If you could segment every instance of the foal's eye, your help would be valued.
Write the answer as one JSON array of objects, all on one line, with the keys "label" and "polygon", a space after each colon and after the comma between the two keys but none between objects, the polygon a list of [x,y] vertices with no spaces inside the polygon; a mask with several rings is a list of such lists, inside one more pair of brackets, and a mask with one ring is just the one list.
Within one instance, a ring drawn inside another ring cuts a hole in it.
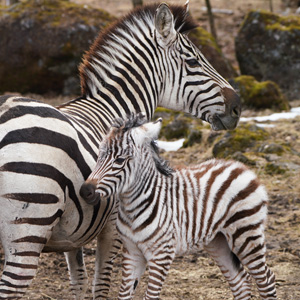
[{"label": "foal's eye", "polygon": [[189,59],[185,61],[187,62],[186,63],[191,67],[196,67],[200,65],[197,59]]},{"label": "foal's eye", "polygon": [[122,164],[125,160],[125,158],[121,157],[119,157],[115,159],[115,163],[120,164]]}]

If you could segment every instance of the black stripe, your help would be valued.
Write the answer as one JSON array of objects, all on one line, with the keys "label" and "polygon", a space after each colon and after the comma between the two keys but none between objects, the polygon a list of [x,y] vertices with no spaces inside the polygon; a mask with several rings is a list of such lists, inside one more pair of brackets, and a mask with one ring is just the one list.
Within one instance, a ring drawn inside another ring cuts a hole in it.
[{"label": "black stripe", "polygon": [[67,153],[77,166],[79,168],[85,179],[88,177],[91,172],[90,168],[87,164],[83,156],[79,150],[77,142],[71,138],[67,136],[54,131],[53,131],[38,127],[34,127],[30,128],[27,128],[15,130],[10,132],[4,137],[0,143],[0,149],[10,144],[17,143],[26,142],[24,143],[41,144],[46,145],[60,149]]},{"label": "black stripe", "polygon": [[0,96],[0,106],[2,106],[9,98],[14,97],[16,96],[13,95],[2,95],[4,96]]},{"label": "black stripe", "polygon": [[66,122],[70,124],[70,122],[64,115],[54,108],[49,106],[50,107],[43,107],[27,106],[19,105],[11,108],[2,115],[1,116],[0,120],[0,124],[2,124],[10,120],[11,119],[18,118],[27,115],[31,115],[38,116],[42,118],[52,118],[60,120]]},{"label": "black stripe", "polygon": [[54,215],[49,217],[33,218],[17,218],[11,223],[16,224],[26,224],[43,226],[50,225],[58,218],[60,218],[63,213],[63,211],[59,209]]},{"label": "black stripe", "polygon": [[12,200],[16,200],[21,201],[28,203],[43,204],[52,204],[57,203],[59,202],[59,198],[56,196],[51,194],[31,193],[14,193],[10,194],[6,194],[2,196],[4,197]]},{"label": "black stripe", "polygon": [[11,241],[14,243],[30,243],[41,244],[45,244],[47,243],[47,239],[43,237],[33,236],[27,236]]},{"label": "black stripe", "polygon": [[79,221],[74,233],[78,230],[82,223],[83,217],[83,212],[77,196],[75,192],[74,186],[71,180],[69,179],[63,174],[53,167],[49,165],[45,164],[32,163],[26,162],[11,162],[4,165],[0,168],[0,171],[15,172],[15,173],[35,175],[52,179],[58,183],[64,192],[68,189],[69,196],[74,203],[77,209],[79,216]]}]

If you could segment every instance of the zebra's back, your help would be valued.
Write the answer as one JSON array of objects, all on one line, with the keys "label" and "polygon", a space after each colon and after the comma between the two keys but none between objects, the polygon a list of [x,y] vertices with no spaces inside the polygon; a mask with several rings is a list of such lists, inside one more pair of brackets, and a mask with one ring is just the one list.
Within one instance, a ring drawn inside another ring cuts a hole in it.
[{"label": "zebra's back", "polygon": [[176,191],[176,195],[172,195],[170,198],[173,214],[174,226],[178,235],[177,247],[183,251],[192,248],[209,243],[216,235],[219,231],[225,234],[225,229],[241,228],[244,221],[251,222],[251,217],[254,222],[263,223],[267,216],[267,205],[268,197],[264,187],[259,182],[255,173],[239,162],[212,159],[201,164],[187,168],[178,169],[170,179],[172,182],[172,191]]}]

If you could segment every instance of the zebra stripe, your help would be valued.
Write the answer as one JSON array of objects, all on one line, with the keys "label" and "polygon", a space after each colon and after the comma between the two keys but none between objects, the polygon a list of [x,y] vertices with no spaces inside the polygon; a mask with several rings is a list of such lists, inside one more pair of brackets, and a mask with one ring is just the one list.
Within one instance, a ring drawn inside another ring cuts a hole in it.
[{"label": "zebra stripe", "polygon": [[251,277],[255,280],[261,299],[276,300],[275,277],[266,264],[266,251],[264,229],[267,216],[267,207],[268,197],[264,187],[260,184],[255,174],[244,165],[238,162],[212,159],[195,166],[171,170],[164,160],[159,157],[157,149],[153,142],[158,136],[161,125],[161,119],[155,122],[143,124],[144,116],[138,116],[125,122],[119,120],[100,145],[100,154],[95,168],[82,188],[92,190],[95,198],[98,193],[102,201],[114,194],[119,200],[119,209],[117,225],[124,246],[122,282],[118,298],[119,300],[132,299],[137,284],[147,265],[149,269],[148,287],[144,299],[159,299],[161,289],[175,255],[204,248],[215,260],[228,282],[235,300],[251,299]]},{"label": "zebra stripe", "polygon": [[[107,299],[113,259],[120,247],[120,243],[115,225],[117,214],[114,196],[91,206],[79,193],[82,184],[95,166],[100,142],[116,117],[125,117],[129,114],[143,111],[149,120],[158,105],[168,108],[184,111],[209,122],[214,130],[234,129],[239,119],[240,111],[240,101],[232,88],[203,58],[201,53],[190,41],[185,33],[195,27],[195,23],[187,13],[187,7],[168,6],[164,4],[140,8],[117,22],[100,35],[84,57],[80,69],[82,96],[56,108],[38,101],[21,97],[5,96],[0,97],[0,178],[1,189],[0,234],[6,261],[0,285],[0,299],[19,298],[24,294],[36,272],[36,268],[26,268],[30,265],[37,266],[41,251],[62,251],[66,253],[74,299],[83,300],[88,283],[86,271],[82,255],[82,247],[97,236],[97,245],[93,294],[94,299]],[[196,62],[196,66],[191,67],[191,58]],[[86,198],[90,195],[82,194]]]}]

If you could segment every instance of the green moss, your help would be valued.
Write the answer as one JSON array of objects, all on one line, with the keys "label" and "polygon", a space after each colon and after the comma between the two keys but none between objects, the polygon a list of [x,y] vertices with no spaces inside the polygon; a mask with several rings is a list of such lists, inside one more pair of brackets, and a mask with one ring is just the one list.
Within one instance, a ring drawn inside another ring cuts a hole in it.
[{"label": "green moss", "polygon": [[282,110],[289,110],[289,104],[287,100],[283,95],[280,90],[277,84],[271,81],[267,81],[261,82],[256,81],[253,76],[242,75],[234,79],[234,84],[239,91],[243,105],[252,108],[260,109],[265,108],[270,108],[281,111]]},{"label": "green moss", "polygon": [[212,35],[207,31],[200,27],[197,27],[189,33],[189,37],[193,42],[195,45],[199,46],[199,45],[203,46],[207,46],[212,47],[216,49],[218,53],[221,53],[221,50],[218,46],[216,41]]},{"label": "green moss", "polygon": [[194,144],[198,144],[202,142],[202,131],[199,129],[191,129],[193,130],[189,130],[188,136],[184,142],[183,144],[183,148],[185,148],[193,146]]},{"label": "green moss", "polygon": [[262,10],[258,11],[252,10],[247,15],[242,24],[240,28],[243,28],[244,23],[247,22],[252,22],[255,20],[263,21],[263,22],[268,30],[285,31],[289,31],[300,30],[300,17],[293,15],[286,16],[282,16],[266,11]]},{"label": "green moss", "polygon": [[89,24],[94,24],[95,20],[99,21],[99,12],[101,15],[101,21],[109,23],[115,20],[115,18],[105,11],[100,9],[91,8],[87,8],[83,5],[76,4],[68,0],[45,0],[41,1],[31,0],[21,2],[12,9],[3,11],[5,13],[9,15],[14,18],[18,18],[29,17],[40,23],[50,23],[54,26],[58,26],[63,22],[70,20],[75,17],[79,17],[82,23]]},{"label": "green moss", "polygon": [[262,141],[266,139],[269,135],[265,130],[254,125],[248,124],[241,124],[241,125],[234,130],[235,131],[228,132],[222,137],[217,141],[213,148],[213,153],[214,157],[223,158],[227,158],[232,156],[236,152],[248,152],[249,149],[257,147],[257,143]]},{"label": "green moss", "polygon": [[270,175],[278,175],[283,174],[287,171],[280,166],[275,163],[271,162],[272,163],[267,163],[265,166],[265,172]]}]

